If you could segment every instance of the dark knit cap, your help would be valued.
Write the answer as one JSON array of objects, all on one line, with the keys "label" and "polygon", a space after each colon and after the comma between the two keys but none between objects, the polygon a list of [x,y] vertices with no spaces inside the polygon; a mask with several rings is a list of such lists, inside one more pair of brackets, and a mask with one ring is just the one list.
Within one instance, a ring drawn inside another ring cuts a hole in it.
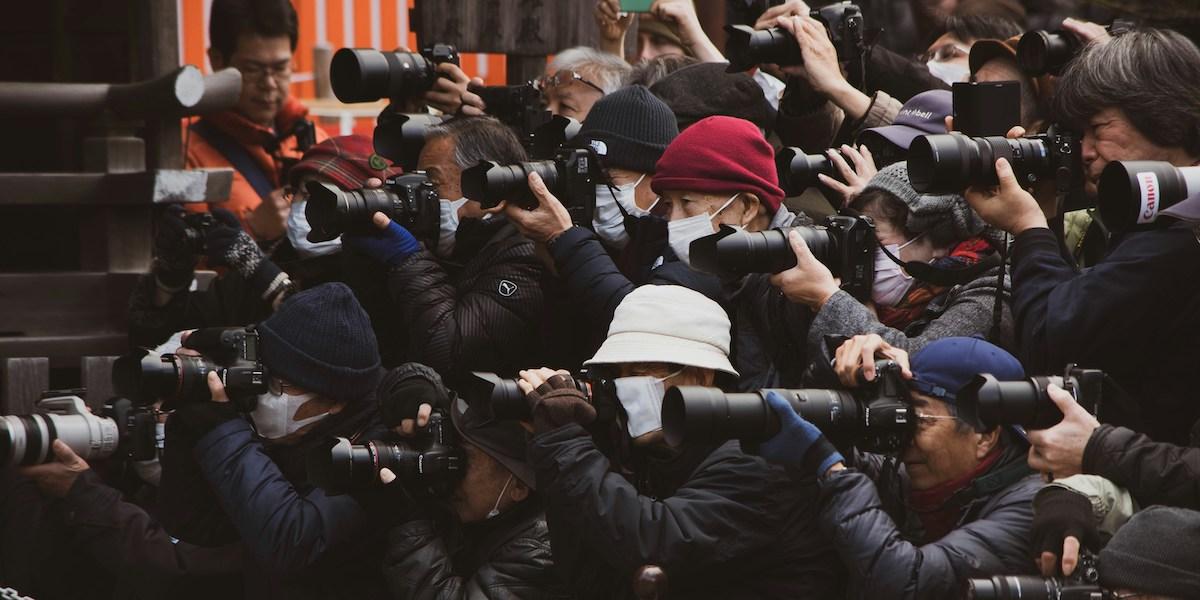
[{"label": "dark knit cap", "polygon": [[518,479],[531,489],[536,489],[534,470],[526,458],[528,439],[526,432],[516,420],[500,420],[492,419],[487,411],[472,407],[460,397],[452,401],[451,417],[452,421],[460,435],[467,441],[507,468]]},{"label": "dark knit cap", "polygon": [[294,186],[306,175],[315,175],[331,181],[346,190],[357,190],[365,186],[367,180],[372,177],[383,179],[403,173],[403,169],[398,166],[393,167],[391,161],[375,153],[374,146],[371,139],[361,135],[349,135],[337,137],[333,137],[311,147],[288,173],[289,184]]},{"label": "dark knit cap", "polygon": [[707,117],[718,115],[734,117],[747,120],[764,130],[773,130],[776,113],[767,100],[761,87],[747,73],[725,73],[726,63],[701,63],[679,69],[652,86],[649,90],[664,101],[674,113],[681,130]]},{"label": "dark knit cap", "polygon": [[1180,508],[1153,506],[1135,514],[1126,524],[1122,526],[1099,554],[1099,582],[1106,588],[1124,588],[1139,592],[1181,598],[1200,598],[1200,512]]},{"label": "dark knit cap", "polygon": [[707,193],[755,193],[772,215],[777,211],[784,197],[783,191],[779,188],[773,150],[758,129],[746,120],[724,116],[715,116],[704,119],[684,131],[671,144],[658,162],[656,174],[652,182],[652,189],[661,195],[664,191],[691,191]]},{"label": "dark knit cap", "polygon": [[595,103],[581,127],[578,136],[582,143],[591,147],[597,154],[605,167],[612,167],[653,174],[657,162],[667,147],[679,134],[675,118],[669,107],[642,86],[629,86],[607,95]]},{"label": "dark knit cap", "polygon": [[257,325],[262,344],[261,352],[264,366],[274,375],[307,390],[335,400],[355,400],[373,391],[378,381],[380,360],[376,338],[369,318],[349,288],[341,283],[327,283],[290,296],[271,316]]}]

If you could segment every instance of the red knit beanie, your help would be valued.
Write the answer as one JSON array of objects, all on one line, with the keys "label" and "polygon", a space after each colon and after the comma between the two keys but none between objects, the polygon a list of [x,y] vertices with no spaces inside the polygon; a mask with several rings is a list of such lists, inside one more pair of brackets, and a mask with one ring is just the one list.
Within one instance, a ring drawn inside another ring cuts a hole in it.
[{"label": "red knit beanie", "polygon": [[331,181],[346,190],[357,190],[363,188],[369,178],[376,177],[382,179],[402,174],[403,170],[398,166],[393,167],[390,161],[375,153],[372,140],[362,135],[347,135],[328,139],[310,148],[289,172],[289,184],[296,185],[304,175],[317,175]]},{"label": "red knit beanie", "polygon": [[724,116],[713,116],[699,121],[686,129],[671,143],[657,163],[651,189],[660,194],[666,191],[691,191],[709,193],[754,193],[773,216],[783,201],[784,192],[779,188],[773,150],[756,126],[746,120]]}]

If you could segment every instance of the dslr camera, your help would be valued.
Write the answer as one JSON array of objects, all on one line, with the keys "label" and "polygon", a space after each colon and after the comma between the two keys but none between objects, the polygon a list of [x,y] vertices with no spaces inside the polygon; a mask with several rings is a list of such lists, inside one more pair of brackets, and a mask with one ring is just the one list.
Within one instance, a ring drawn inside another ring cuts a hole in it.
[{"label": "dslr camera", "polygon": [[817,186],[819,182],[818,175],[823,174],[845,184],[840,173],[829,157],[825,153],[811,154],[806,154],[803,149],[796,147],[784,147],[778,151],[775,158],[778,178],[781,186],[787,196],[795,196],[800,194],[809,188]]},{"label": "dslr camera", "polygon": [[473,86],[469,88],[485,102],[485,112],[511,128],[521,140],[529,157],[536,159],[553,158],[558,150],[575,136],[581,125],[577,120],[553,114],[542,106],[542,91],[532,81],[521,85],[503,86]]},{"label": "dslr camera", "polygon": [[[803,65],[803,59],[798,43],[786,30],[777,27],[759,31],[747,25],[725,25],[727,35],[726,52],[729,62],[728,73],[745,71],[759,64],[772,63],[782,66]],[[838,59],[843,62],[861,58],[866,50],[863,15],[860,8],[849,0],[810,10],[810,16],[823,24],[837,52]]]},{"label": "dslr camera", "polygon": [[414,489],[425,489],[436,492],[448,492],[450,487],[466,470],[466,458],[458,442],[457,433],[449,419],[440,412],[435,412],[430,417],[421,437],[412,442],[396,437],[370,441],[361,445],[352,444],[349,439],[341,437],[333,438],[311,450],[306,456],[307,473],[311,482],[332,494],[340,494],[380,486],[379,471],[387,467],[404,483]]},{"label": "dslr camera", "polygon": [[313,181],[306,184],[309,198],[304,212],[312,229],[306,238],[311,242],[329,241],[344,233],[365,233],[375,230],[371,220],[374,212],[382,212],[395,222],[403,226],[419,238],[427,238],[438,231],[440,212],[438,191],[424,172],[416,171],[387,179],[381,188],[366,188],[345,192],[335,185]]},{"label": "dslr camera", "polygon": [[1008,575],[994,576],[990,578],[973,578],[966,581],[966,592],[965,597],[969,600],[1113,600],[1117,597],[1109,590],[1103,589],[1098,585],[1099,573],[1095,556],[1085,551],[1080,553],[1080,563],[1074,574],[1068,578],[1044,578],[1026,575],[1020,576]]},{"label": "dslr camera", "polygon": [[527,182],[528,173],[536,172],[540,175],[549,191],[563,203],[575,224],[590,227],[595,207],[595,188],[598,177],[590,152],[584,149],[560,148],[551,160],[530,161],[509,165],[503,165],[490,161],[483,161],[463,171],[461,179],[462,190],[466,198],[480,202],[484,209],[491,208],[505,200],[526,209],[537,208],[538,202]]},{"label": "dslr camera", "polygon": [[1002,424],[1019,425],[1027,429],[1036,430],[1049,428],[1061,421],[1064,416],[1048,394],[1048,386],[1053,384],[1072,394],[1084,408],[1096,415],[1107,388],[1110,394],[1120,392],[1102,371],[1080,368],[1072,364],[1067,366],[1063,376],[1036,376],[1023,381],[999,381],[991,374],[978,374],[959,392],[959,396],[967,401],[963,405],[976,407],[978,421],[986,430]]},{"label": "dslr camera", "polygon": [[415,170],[430,129],[444,123],[445,117],[421,113],[403,113],[393,105],[389,105],[378,115],[376,127],[373,132],[373,147],[376,153],[402,167],[406,173]]},{"label": "dslr camera", "polygon": [[[1044,75],[1059,76],[1067,64],[1078,55],[1084,44],[1073,34],[1062,29],[1053,31],[1037,30],[1024,33],[1018,43],[1016,59],[1021,69],[1027,74],[1033,77]],[[1131,21],[1118,19],[1106,28],[1111,35],[1119,35],[1132,29],[1135,24]]]},{"label": "dslr camera", "polygon": [[459,56],[454,46],[446,44],[435,44],[423,49],[418,53],[399,51],[386,52],[373,49],[342,48],[335,53],[330,63],[330,78],[332,89],[339,100],[346,103],[371,102],[384,98],[390,99],[394,103],[402,103],[429,91],[439,76],[435,66],[442,63],[459,64]]},{"label": "dslr camera", "polygon": [[727,393],[717,388],[694,386],[680,386],[669,389],[664,397],[662,411],[663,430],[668,443],[675,447],[684,443],[705,443],[736,439],[752,445],[768,440],[779,432],[781,426],[778,416],[766,402],[766,395],[772,391],[780,393],[804,419],[812,423],[836,444],[849,444],[867,451],[885,453],[899,451],[909,442],[916,422],[906,386],[901,376],[901,367],[893,361],[876,361],[877,378],[872,382],[860,381],[860,387],[854,391],[815,389],[767,389],[746,393]]},{"label": "dslr camera", "polygon": [[874,250],[878,245],[873,221],[867,216],[834,215],[827,218],[823,225],[774,229],[758,232],[745,232],[723,225],[717,233],[694,240],[690,246],[691,265],[696,269],[729,278],[751,273],[777,273],[796,266],[796,258],[788,240],[788,232],[796,230],[808,246],[814,256],[842,281],[842,288],[860,301],[870,297],[874,276]]},{"label": "dslr camera", "polygon": [[57,439],[66,443],[76,454],[85,459],[106,458],[122,451],[133,460],[147,460],[156,457],[156,413],[147,407],[136,407],[127,399],[115,399],[95,414],[89,411],[81,396],[54,391],[45,393],[35,406],[33,414],[0,416],[0,465],[25,466],[54,461],[51,445]]},{"label": "dslr camera", "polygon": [[[994,165],[997,158],[1006,158],[1011,165],[1018,182],[1023,186],[1029,186],[1052,177],[1059,193],[1080,197],[1083,183],[1083,172],[1079,137],[1073,132],[1059,126],[1052,126],[1046,133],[1015,139],[1000,136],[970,137],[957,133],[926,135],[915,138],[910,147],[907,164],[910,180],[915,190],[923,194],[944,194],[959,193],[971,186],[996,186],[998,182]],[[1088,207],[1069,203],[1064,210],[1075,210]]]},{"label": "dslr camera", "polygon": [[[506,379],[489,372],[473,372],[459,387],[472,407],[482,407],[493,420],[522,420],[527,421],[531,420],[530,408],[525,394],[519,387],[516,379]],[[569,378],[571,386],[584,393],[598,412],[598,420],[603,420],[601,413],[608,414],[605,409],[615,400],[615,388],[611,380],[594,375],[589,371]]]},{"label": "dslr camera", "polygon": [[120,357],[113,363],[112,376],[114,386],[118,393],[142,405],[149,405],[160,399],[165,400],[164,407],[179,402],[195,402],[212,400],[207,381],[208,372],[216,372],[223,383],[230,400],[243,412],[251,411],[257,396],[268,391],[268,374],[261,361],[260,339],[254,326],[241,328],[207,328],[193,331],[186,340],[185,347],[197,350],[202,356],[189,356],[170,353],[162,354],[144,349]]}]

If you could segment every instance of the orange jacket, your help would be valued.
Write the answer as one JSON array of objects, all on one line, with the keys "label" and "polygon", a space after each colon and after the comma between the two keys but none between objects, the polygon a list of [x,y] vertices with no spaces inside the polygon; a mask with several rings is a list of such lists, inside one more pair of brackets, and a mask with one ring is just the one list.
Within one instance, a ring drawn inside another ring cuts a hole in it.
[{"label": "orange jacket", "polygon": [[[282,140],[274,154],[267,150],[267,145],[273,145],[276,131],[287,131],[308,114],[308,109],[299,100],[289,97],[277,115],[275,130],[252,122],[233,110],[203,117],[207,121],[243,146],[247,152],[263,169],[275,188],[281,187],[287,182],[283,180],[284,166],[294,164],[302,155],[294,135]],[[230,196],[227,202],[216,204],[186,204],[187,211],[203,212],[215,207],[225,208],[237,215],[247,230],[257,237],[248,224],[249,213],[259,206],[261,199],[247,179],[235,169]],[[198,133],[189,129],[190,121],[183,121],[185,164],[186,168],[234,168],[229,160]],[[319,126],[314,129],[317,144],[326,139],[328,135]]]}]

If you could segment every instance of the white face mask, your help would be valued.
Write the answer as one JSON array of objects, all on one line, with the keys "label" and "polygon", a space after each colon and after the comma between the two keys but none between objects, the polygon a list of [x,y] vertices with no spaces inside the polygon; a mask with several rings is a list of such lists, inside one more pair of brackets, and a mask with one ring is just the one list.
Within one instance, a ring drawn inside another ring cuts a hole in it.
[{"label": "white face mask", "polygon": [[640,209],[636,206],[635,195],[636,189],[646,177],[644,173],[636,182],[620,186],[598,185],[596,189],[596,206],[593,221],[593,229],[602,240],[619,249],[625,247],[629,240],[625,227],[625,214],[637,216]]},{"label": "white face mask", "polygon": [[970,74],[969,67],[964,64],[931,60],[926,63],[931,74],[949,85],[958,82],[967,81]]},{"label": "white face mask", "polygon": [[287,222],[287,235],[290,242],[293,247],[301,257],[306,258],[332,254],[341,251],[341,241],[340,236],[324,242],[311,242],[306,239],[311,229],[305,213],[307,198],[294,202],[291,206]]},{"label": "white face mask", "polygon": [[309,393],[298,395],[283,393],[277,395],[269,391],[258,396],[256,406],[250,414],[258,432],[263,437],[270,440],[282,438],[293,433],[306,426],[328,416],[328,412],[299,420],[295,420],[295,416],[302,405],[316,397],[316,393]]},{"label": "white face mask", "polygon": [[498,507],[507,489],[513,478],[512,473],[510,475],[497,497],[493,507],[486,516],[486,519],[492,519],[500,514]]},{"label": "white face mask", "polygon": [[[881,250],[877,248],[875,252],[875,276],[872,287],[872,299],[877,306],[893,307],[900,302],[913,284],[913,277],[903,271],[902,267],[891,259]],[[897,259],[901,259],[901,250],[916,241],[920,235],[902,245],[889,244],[884,247]]]},{"label": "white face mask", "polygon": [[665,377],[639,376],[615,378],[614,383],[618,399],[625,411],[628,418],[627,429],[631,438],[635,439],[647,433],[662,429],[661,411],[665,388],[664,381],[681,373],[682,369]]},{"label": "white face mask", "polygon": [[716,232],[711,221],[733,202],[741,194],[735,194],[712,214],[702,214],[668,222],[668,244],[680,260],[690,266],[690,245],[692,241]]},{"label": "white face mask", "polygon": [[467,201],[466,197],[453,201],[445,199],[439,199],[440,211],[439,234],[436,253],[439,257],[445,258],[450,256],[453,252],[456,240],[456,234],[459,224],[459,210]]}]

